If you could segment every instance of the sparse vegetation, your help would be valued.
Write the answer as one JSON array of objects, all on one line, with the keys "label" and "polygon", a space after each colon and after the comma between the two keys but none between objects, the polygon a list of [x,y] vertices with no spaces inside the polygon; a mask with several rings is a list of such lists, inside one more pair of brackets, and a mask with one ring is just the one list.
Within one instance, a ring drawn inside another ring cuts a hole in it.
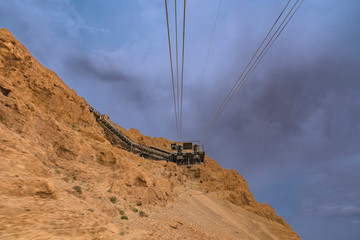
[{"label": "sparse vegetation", "polygon": [[112,192],[112,188],[110,187],[107,192],[111,193]]},{"label": "sparse vegetation", "polygon": [[117,200],[115,196],[111,197],[110,196],[110,201],[114,204],[115,204]]},{"label": "sparse vegetation", "polygon": [[80,194],[82,194],[82,190],[81,187],[76,185],[77,186],[73,186],[73,189],[79,193]]},{"label": "sparse vegetation", "polygon": [[38,158],[38,155],[36,154],[33,155]]},{"label": "sparse vegetation", "polygon": [[148,217],[148,216],[145,212],[141,211],[139,211],[139,216],[142,217]]},{"label": "sparse vegetation", "polygon": [[56,169],[55,172],[56,174],[60,174],[61,173],[60,170]]},{"label": "sparse vegetation", "polygon": [[124,215],[120,217],[122,218],[120,219],[128,220],[128,217]]},{"label": "sparse vegetation", "polygon": [[44,161],[42,161],[43,165],[47,166],[47,163]]},{"label": "sparse vegetation", "polygon": [[138,212],[138,209],[136,208],[131,209],[134,211],[132,212]]},{"label": "sparse vegetation", "polygon": [[89,210],[87,211],[94,212],[94,209],[90,208],[86,210]]},{"label": "sparse vegetation", "polygon": [[120,214],[123,215],[125,215],[125,212],[122,210],[120,210]]},{"label": "sparse vegetation", "polygon": [[73,176],[73,180],[77,180],[77,177],[75,176]]},{"label": "sparse vegetation", "polygon": [[123,235],[122,236],[126,233],[123,231],[119,233],[121,234],[119,235]]}]

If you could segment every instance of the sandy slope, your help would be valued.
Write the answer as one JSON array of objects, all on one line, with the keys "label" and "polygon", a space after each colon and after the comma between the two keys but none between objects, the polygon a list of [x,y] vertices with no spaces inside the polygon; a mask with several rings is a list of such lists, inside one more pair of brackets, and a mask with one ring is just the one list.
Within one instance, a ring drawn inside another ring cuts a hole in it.
[{"label": "sandy slope", "polygon": [[[62,82],[55,73],[42,66],[8,30],[0,28],[0,239],[198,239],[300,239],[291,228],[269,205],[258,203],[252,195],[244,178],[234,170],[223,169],[213,160],[206,158],[207,164],[186,169],[164,161],[151,161],[122,149],[120,144],[100,127],[88,109],[88,103]],[[163,138],[153,138],[142,135],[137,129],[123,130],[130,138],[142,144],[168,148],[170,141]],[[140,216],[139,211],[143,211],[145,216]],[[120,218],[127,215],[128,220]]]}]

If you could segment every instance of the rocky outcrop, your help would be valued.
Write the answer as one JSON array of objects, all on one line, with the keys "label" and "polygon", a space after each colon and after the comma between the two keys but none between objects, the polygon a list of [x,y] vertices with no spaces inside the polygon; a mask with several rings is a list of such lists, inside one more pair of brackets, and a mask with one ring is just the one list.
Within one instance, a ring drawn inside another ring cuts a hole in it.
[{"label": "rocky outcrop", "polygon": [[[251,239],[262,239],[258,236],[266,236],[270,239],[299,239],[286,222],[276,214],[271,206],[257,202],[251,193],[244,178],[234,170],[223,169],[213,160],[206,156],[206,164],[187,169],[164,161],[151,161],[124,150],[121,145],[101,128],[89,111],[87,102],[66,85],[55,73],[41,65],[29,52],[7,29],[0,29],[0,235],[7,239],[18,238],[57,238],[73,236],[84,239],[94,238],[117,239],[119,235],[143,239],[158,239],[166,233],[165,238],[176,239],[186,235],[194,239],[217,239],[227,236],[231,239],[239,239],[231,231],[247,236]],[[119,127],[132,140],[145,145],[169,149],[171,141],[163,138],[153,138],[143,135],[136,129],[125,130]],[[202,201],[207,202],[210,210],[194,215],[186,221],[180,219],[191,215],[195,206],[201,206]],[[217,224],[224,226],[216,231],[208,231],[205,226],[212,226],[217,229]],[[230,220],[228,211],[233,211],[236,216]],[[194,194],[202,195],[201,200],[193,198]],[[213,216],[223,216],[224,221],[219,221]],[[240,219],[248,219],[253,225],[249,225]],[[258,228],[249,230],[250,226],[258,226]],[[127,215],[128,220],[120,217]]]}]

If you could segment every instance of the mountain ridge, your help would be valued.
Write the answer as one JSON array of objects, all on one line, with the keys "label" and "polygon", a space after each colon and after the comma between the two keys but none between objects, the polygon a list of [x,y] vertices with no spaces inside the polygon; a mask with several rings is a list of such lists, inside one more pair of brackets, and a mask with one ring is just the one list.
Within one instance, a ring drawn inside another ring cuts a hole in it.
[{"label": "mountain ridge", "polygon": [[[149,160],[124,150],[119,142],[101,128],[88,109],[88,103],[71,89],[52,71],[42,66],[18,40],[6,29],[0,29],[0,130],[1,134],[0,156],[1,160],[0,181],[0,227],[0,235],[38,238],[45,237],[54,238],[74,236],[80,239],[94,238],[115,239],[119,236],[130,239],[179,239],[185,237],[192,239],[239,239],[300,239],[283,218],[277,215],[271,206],[257,202],[251,193],[246,181],[237,171],[224,169],[206,155],[206,165],[195,166],[189,169],[164,161]],[[164,138],[153,138],[141,134],[139,130],[133,129],[127,130],[113,123],[118,128],[133,141],[146,145],[169,149],[171,141]],[[143,210],[148,217],[140,217],[134,209]],[[120,219],[125,213],[129,221]],[[189,219],[192,211],[198,213]],[[30,221],[35,218],[42,221]],[[19,229],[30,229],[24,232]]]}]

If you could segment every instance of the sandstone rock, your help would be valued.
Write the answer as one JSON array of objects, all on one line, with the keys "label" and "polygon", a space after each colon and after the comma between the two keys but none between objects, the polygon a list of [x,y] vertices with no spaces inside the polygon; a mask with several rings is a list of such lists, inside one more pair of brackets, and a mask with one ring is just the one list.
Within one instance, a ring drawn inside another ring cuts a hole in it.
[{"label": "sandstone rock", "polygon": [[[164,236],[168,239],[178,239],[184,236],[188,239],[242,239],[234,235],[236,228],[246,229],[238,234],[244,239],[261,239],[265,236],[269,236],[273,239],[300,239],[288,224],[269,205],[258,203],[252,195],[244,178],[234,170],[223,169],[213,160],[206,156],[206,165],[195,166],[191,169],[162,161],[150,161],[123,149],[123,145],[102,129],[88,109],[88,104],[63,82],[55,73],[41,65],[15,37],[7,29],[0,29],[0,217],[0,235],[8,238],[29,239],[118,239],[121,232],[129,239],[143,238],[158,239]],[[143,135],[136,129],[126,130],[119,126],[117,127],[132,140],[148,146],[153,146],[169,150],[171,141],[163,138],[153,138]],[[124,210],[129,216],[129,222],[119,221],[120,217],[118,209]],[[133,208],[146,213],[149,217],[140,218]],[[73,186],[79,186],[82,190],[81,194],[74,194]],[[171,221],[174,216],[182,221]],[[181,231],[168,231],[169,227]],[[168,227],[163,226],[164,221]],[[257,224],[251,225],[251,221]]]}]

